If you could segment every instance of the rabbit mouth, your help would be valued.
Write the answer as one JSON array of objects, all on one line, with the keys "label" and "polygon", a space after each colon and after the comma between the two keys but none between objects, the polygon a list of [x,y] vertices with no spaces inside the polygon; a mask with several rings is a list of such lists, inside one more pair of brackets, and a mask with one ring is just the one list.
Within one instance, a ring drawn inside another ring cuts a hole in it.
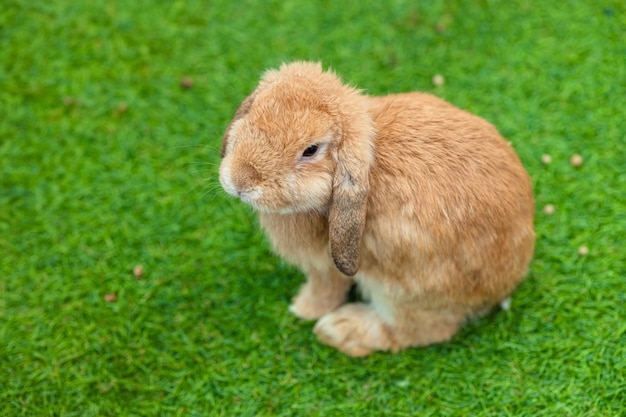
[{"label": "rabbit mouth", "polygon": [[236,191],[236,197],[237,197],[242,201],[246,203],[254,206],[256,205],[255,203],[262,193],[261,190],[255,189],[251,189],[253,190],[240,190]]},{"label": "rabbit mouth", "polygon": [[262,190],[254,189],[250,190],[240,191],[238,190],[233,193],[234,196],[238,198],[243,202],[247,204],[252,207],[255,211],[266,214],[285,214],[290,213],[295,211],[292,207],[275,207],[272,205],[267,205],[262,203],[264,202],[259,201],[262,195]]},{"label": "rabbit mouth", "polygon": [[285,206],[266,205],[259,201],[260,197],[262,196],[262,192],[259,190],[251,190],[249,191],[238,191],[236,196],[243,202],[249,205],[256,211],[260,213],[267,214],[290,214],[298,211],[295,207]]}]

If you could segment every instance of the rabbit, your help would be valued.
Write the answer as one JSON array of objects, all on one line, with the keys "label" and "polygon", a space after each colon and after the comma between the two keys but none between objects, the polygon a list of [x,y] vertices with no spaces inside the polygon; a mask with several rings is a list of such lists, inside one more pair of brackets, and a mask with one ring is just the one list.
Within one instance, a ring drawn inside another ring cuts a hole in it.
[{"label": "rabbit", "polygon": [[[257,88],[241,103],[223,137],[219,177],[223,190],[253,207],[274,251],[305,274],[307,278],[288,309],[299,318],[317,321],[313,329],[319,340],[353,357],[363,357],[377,351],[396,351],[448,341],[468,319],[484,314],[507,298],[526,275],[534,250],[534,201],[530,178],[513,149],[491,124],[434,96],[416,92],[369,97],[360,90],[344,84],[336,74],[317,63],[297,61],[265,72]],[[363,297],[362,302],[347,302],[347,294],[355,283]]]}]

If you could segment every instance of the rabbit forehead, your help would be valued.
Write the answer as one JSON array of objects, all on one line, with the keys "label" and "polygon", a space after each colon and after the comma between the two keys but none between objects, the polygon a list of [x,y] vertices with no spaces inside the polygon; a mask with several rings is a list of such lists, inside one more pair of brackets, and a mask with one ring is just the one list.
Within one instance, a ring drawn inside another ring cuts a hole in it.
[{"label": "rabbit forehead", "polygon": [[297,108],[285,106],[275,102],[260,103],[242,122],[242,129],[246,130],[249,137],[257,142],[264,142],[279,148],[288,149],[293,146],[300,147],[328,137],[334,130],[334,123],[326,113],[318,109],[313,109],[305,107]]}]

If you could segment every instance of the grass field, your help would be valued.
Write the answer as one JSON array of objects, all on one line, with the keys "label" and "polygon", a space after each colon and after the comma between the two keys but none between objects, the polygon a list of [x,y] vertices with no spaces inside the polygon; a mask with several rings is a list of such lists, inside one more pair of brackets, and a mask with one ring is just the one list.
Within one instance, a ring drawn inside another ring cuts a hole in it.
[{"label": "grass field", "polygon": [[[626,5],[620,0],[537,2],[523,0],[344,2],[249,1],[7,0],[0,6],[0,416],[617,416],[626,414],[626,55]],[[537,201],[537,247],[529,277],[514,295],[512,308],[471,323],[449,343],[395,354],[379,353],[355,360],[319,343],[311,332],[312,325],[288,314],[287,305],[304,277],[272,255],[250,209],[225,195],[216,179],[221,135],[238,104],[256,84],[263,70],[293,59],[319,60],[371,94],[419,90],[431,92],[494,123],[514,146],[532,177]],[[582,168],[569,165],[573,153],[585,158]],[[434,74],[444,75],[444,86],[433,85]],[[132,273],[137,264],[145,269],[139,278]],[[556,208],[551,216],[543,213],[548,203]],[[543,154],[551,155],[551,164],[542,163]]]}]

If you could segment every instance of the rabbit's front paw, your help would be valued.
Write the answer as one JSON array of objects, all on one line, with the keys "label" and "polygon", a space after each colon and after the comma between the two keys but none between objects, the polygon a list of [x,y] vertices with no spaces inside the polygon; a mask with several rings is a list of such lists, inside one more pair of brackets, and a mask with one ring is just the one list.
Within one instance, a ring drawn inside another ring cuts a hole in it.
[{"label": "rabbit's front paw", "polygon": [[334,310],[346,301],[347,293],[351,285],[350,281],[343,279],[333,281],[329,280],[325,281],[308,281],[301,287],[297,295],[293,298],[292,303],[289,307],[289,311],[301,319],[310,320],[315,320]]},{"label": "rabbit's front paw", "polygon": [[336,298],[315,297],[303,289],[294,298],[291,305],[289,307],[289,311],[299,318],[306,320],[316,320],[335,309],[344,302],[343,296],[342,298]]}]

